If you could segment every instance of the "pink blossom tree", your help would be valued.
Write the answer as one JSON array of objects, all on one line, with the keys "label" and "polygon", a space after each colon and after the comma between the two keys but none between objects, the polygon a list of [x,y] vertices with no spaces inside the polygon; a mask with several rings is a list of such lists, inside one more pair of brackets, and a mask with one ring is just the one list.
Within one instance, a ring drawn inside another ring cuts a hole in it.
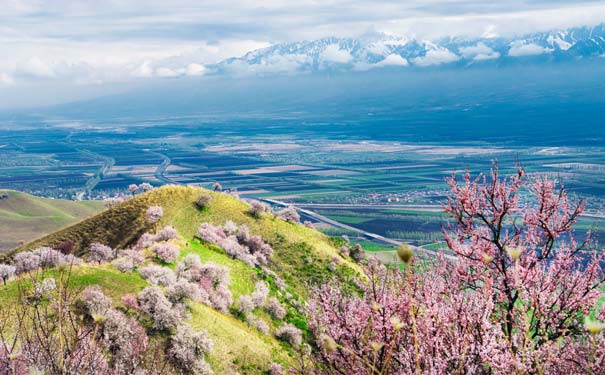
[{"label": "pink blossom tree", "polygon": [[179,248],[171,243],[164,242],[162,243],[157,243],[152,246],[151,250],[157,257],[157,258],[166,263],[171,263],[175,261],[178,257],[180,253]]},{"label": "pink blossom tree", "polygon": [[158,206],[150,206],[146,211],[145,216],[148,222],[152,224],[156,223],[162,218],[164,213],[162,207]]},{"label": "pink blossom tree", "polygon": [[332,282],[316,289],[309,305],[309,327],[318,348],[311,356],[312,361],[302,361],[297,373],[415,374],[424,373],[504,374],[597,373],[604,373],[605,312],[593,310],[604,281],[603,256],[595,252],[590,233],[584,241],[577,242],[573,227],[584,208],[584,202],[573,200],[561,184],[554,180],[542,177],[529,180],[521,169],[511,178],[501,178],[496,164],[490,177],[471,178],[468,172],[460,183],[455,176],[447,180],[452,192],[445,209],[453,221],[442,231],[454,259],[442,255],[417,267],[413,252],[400,250],[400,258],[407,264],[403,271],[385,267],[370,259],[367,269],[368,282],[360,283],[362,294],[352,293]]}]

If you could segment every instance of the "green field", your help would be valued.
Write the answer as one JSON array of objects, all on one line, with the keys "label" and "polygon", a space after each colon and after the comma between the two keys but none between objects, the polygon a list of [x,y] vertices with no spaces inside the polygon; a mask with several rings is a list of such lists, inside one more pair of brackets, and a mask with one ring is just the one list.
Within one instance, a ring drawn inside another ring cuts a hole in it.
[{"label": "green field", "polygon": [[99,201],[70,201],[58,199],[51,199],[41,198],[14,191],[0,190],[0,195],[4,194],[8,196],[0,200],[0,253],[17,247],[20,241],[27,242],[44,235],[56,231],[73,223],[93,215],[103,209],[103,203]]}]

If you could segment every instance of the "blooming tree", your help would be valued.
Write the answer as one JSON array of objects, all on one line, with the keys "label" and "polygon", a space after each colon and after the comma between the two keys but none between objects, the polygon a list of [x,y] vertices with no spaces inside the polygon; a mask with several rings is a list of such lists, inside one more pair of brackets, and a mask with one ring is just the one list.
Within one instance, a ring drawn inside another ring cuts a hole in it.
[{"label": "blooming tree", "polygon": [[143,192],[147,192],[153,190],[154,188],[151,184],[144,182],[146,183],[142,183],[139,185],[139,189],[145,191]]},{"label": "blooming tree", "polygon": [[0,277],[2,280],[4,284],[11,279],[16,275],[16,267],[11,265],[4,264],[0,264]]},{"label": "blooming tree", "polygon": [[199,209],[203,209],[208,207],[210,205],[212,198],[209,194],[205,193],[201,193],[197,198],[195,204]]},{"label": "blooming tree", "polygon": [[89,261],[94,262],[100,263],[107,262],[111,261],[114,257],[114,250],[110,247],[100,243],[95,242],[91,245],[88,257]]},{"label": "blooming tree", "polygon": [[454,177],[447,180],[452,192],[444,210],[451,216],[451,221],[443,230],[447,245],[454,255],[452,260],[442,255],[417,267],[413,251],[408,247],[401,247],[397,253],[406,265],[403,271],[383,266],[370,258],[367,270],[368,282],[360,284],[362,294],[352,293],[333,282],[316,289],[309,305],[309,327],[319,350],[311,354],[312,365],[301,361],[298,373],[419,374],[463,373],[468,374],[522,374],[603,373],[605,369],[604,352],[605,312],[593,310],[604,281],[603,256],[595,252],[590,233],[583,241],[577,241],[573,228],[584,209],[584,202],[573,200],[563,186],[555,180],[543,177],[528,179],[521,168],[513,177],[501,178],[496,164],[490,177],[471,178],[467,172],[461,182]]},{"label": "blooming tree", "polygon": [[134,196],[139,189],[139,186],[135,184],[130,184],[128,187],[128,191]]},{"label": "blooming tree", "polygon": [[158,206],[150,206],[146,211],[145,215],[148,222],[152,224],[156,223],[162,218],[164,213],[162,207]]},{"label": "blooming tree", "polygon": [[179,248],[171,243],[164,242],[162,243],[157,243],[152,246],[151,251],[162,261],[167,263],[171,263],[175,261],[178,257],[180,253]]},{"label": "blooming tree", "polygon": [[278,212],[277,211],[276,216],[279,218],[285,221],[292,223],[300,223],[300,216],[296,210],[296,209],[291,206],[289,206]]}]

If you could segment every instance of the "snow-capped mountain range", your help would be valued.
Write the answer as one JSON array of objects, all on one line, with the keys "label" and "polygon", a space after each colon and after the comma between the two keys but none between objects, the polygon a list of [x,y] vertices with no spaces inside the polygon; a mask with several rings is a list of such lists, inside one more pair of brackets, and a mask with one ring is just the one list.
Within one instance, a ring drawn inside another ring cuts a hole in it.
[{"label": "snow-capped mountain range", "polygon": [[605,24],[592,27],[583,27],[532,34],[514,38],[488,37],[471,39],[457,38],[449,38],[436,41],[422,40],[393,35],[379,34],[366,35],[357,39],[329,37],[317,40],[279,44],[250,52],[241,57],[228,59],[208,67],[210,71],[220,74],[287,74],[299,72],[309,72],[339,70],[360,71],[388,67],[415,67],[422,68],[441,65],[451,65],[466,66],[480,64],[506,64],[530,60],[552,62],[605,57]]}]

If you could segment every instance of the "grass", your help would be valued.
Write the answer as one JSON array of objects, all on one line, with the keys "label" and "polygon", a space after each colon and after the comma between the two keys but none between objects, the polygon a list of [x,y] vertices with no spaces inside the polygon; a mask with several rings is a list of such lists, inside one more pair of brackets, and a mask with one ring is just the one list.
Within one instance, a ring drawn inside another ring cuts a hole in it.
[{"label": "grass", "polygon": [[198,330],[205,330],[214,343],[214,350],[208,358],[216,374],[225,374],[236,370],[244,374],[258,374],[265,373],[271,362],[278,362],[287,363],[291,361],[287,353],[277,340],[269,336],[263,335],[243,322],[231,316],[222,314],[207,306],[196,304],[192,309],[191,325]]},{"label": "grass", "polygon": [[[132,244],[146,231],[152,231],[164,225],[173,225],[184,238],[194,238],[200,223],[207,222],[217,225],[222,225],[229,219],[240,225],[245,223],[250,229],[251,233],[259,235],[274,247],[274,254],[272,268],[282,276],[288,276],[299,293],[305,296],[308,280],[317,280],[318,275],[324,273],[328,263],[335,257],[340,257],[337,248],[332,245],[328,236],[313,229],[283,221],[267,213],[261,218],[255,218],[247,213],[248,208],[247,204],[226,194],[193,187],[177,186],[167,186],[139,195],[128,201],[81,222],[23,246],[16,251],[31,249],[41,246],[54,246],[68,239],[76,244],[76,253],[83,256],[93,242],[101,242],[113,247],[124,248]],[[164,216],[156,226],[146,223],[144,214],[148,206],[158,205],[163,208]],[[199,210],[194,203],[201,193],[211,194],[212,199],[209,207]],[[354,274],[362,275],[361,268],[349,259],[342,259],[342,264]],[[304,257],[312,259],[312,265],[302,265],[302,257],[294,252],[304,247]]]},{"label": "grass", "polygon": [[[255,218],[248,214],[247,204],[226,194],[191,187],[175,186],[166,186],[138,196],[124,203],[104,211],[97,215],[22,246],[18,251],[44,246],[52,246],[68,240],[75,244],[77,255],[84,256],[93,242],[101,242],[116,248],[125,248],[135,242],[146,231],[152,232],[165,225],[174,225],[181,237],[177,242],[181,250],[180,258],[190,254],[197,254],[203,262],[213,262],[229,268],[231,280],[230,288],[236,305],[240,296],[252,294],[257,280],[264,279],[270,288],[272,295],[277,296],[277,290],[273,276],[268,277],[260,270],[233,259],[226,255],[223,250],[195,239],[195,235],[200,224],[206,222],[221,226],[228,220],[247,225],[251,233],[259,235],[273,247],[274,251],[269,268],[287,283],[287,292],[300,302],[305,298],[312,284],[324,282],[336,276],[347,280],[352,276],[361,276],[361,270],[357,264],[339,255],[337,241],[313,229],[283,221],[267,213],[261,218]],[[206,330],[214,342],[214,350],[209,359],[216,373],[228,373],[234,371],[244,374],[265,374],[271,361],[289,363],[291,359],[287,345],[279,342],[270,335],[264,335],[252,328],[236,313],[224,314],[204,305],[192,303],[190,322],[197,329]],[[148,284],[137,274],[122,274],[109,265],[83,265],[75,268],[72,281],[75,288],[83,288],[88,285],[99,284],[116,302],[124,293],[137,293]],[[148,206],[160,205],[165,213],[159,224],[151,225],[145,221],[145,212]],[[286,320],[306,330],[304,318],[290,306],[284,303],[282,294],[280,298],[288,312]],[[201,193],[211,194],[212,199],[208,208],[200,209],[193,204]],[[0,289],[2,301],[13,298],[19,290],[10,284]],[[265,312],[259,310],[254,313],[268,322],[273,332],[281,323],[270,319]],[[340,259],[336,272],[329,271],[328,265],[336,256]],[[49,275],[58,271],[43,271]]]},{"label": "grass", "polygon": [[[83,264],[72,268],[69,281],[69,286],[76,290],[82,290],[90,285],[99,285],[107,295],[118,301],[122,295],[130,293],[135,294],[144,288],[148,284],[136,272],[132,273],[122,273],[109,264],[99,265]],[[20,288],[29,289],[33,287],[32,279],[37,279],[41,280],[45,278],[52,277],[58,280],[63,271],[56,269],[49,269],[42,271],[36,275],[26,275],[4,285],[0,286],[0,292],[2,303],[4,307],[17,302],[19,291]]]},{"label": "grass", "polygon": [[380,243],[369,241],[365,241],[353,240],[350,242],[358,244],[360,244],[366,252],[372,252],[391,251],[395,250],[395,246],[387,244]]},{"label": "grass", "polygon": [[211,249],[203,245],[197,240],[192,241],[188,241],[186,245],[181,247],[180,259],[189,254],[196,254],[200,256],[202,263],[213,262],[219,265],[229,267],[231,280],[230,289],[236,302],[240,295],[250,295],[254,290],[254,284],[257,277],[256,270],[240,261],[232,259],[226,255]]},{"label": "grass", "polygon": [[332,215],[329,218],[336,221],[347,224],[357,224],[366,222],[372,219],[367,218],[350,216]]},{"label": "grass", "polygon": [[0,190],[0,194],[7,194],[8,197],[0,200],[0,233],[2,233],[0,240],[0,253],[17,247],[20,241],[26,241],[46,235],[97,213],[103,209],[103,203],[96,201],[72,201],[56,199],[39,198],[28,194],[9,190]]}]

